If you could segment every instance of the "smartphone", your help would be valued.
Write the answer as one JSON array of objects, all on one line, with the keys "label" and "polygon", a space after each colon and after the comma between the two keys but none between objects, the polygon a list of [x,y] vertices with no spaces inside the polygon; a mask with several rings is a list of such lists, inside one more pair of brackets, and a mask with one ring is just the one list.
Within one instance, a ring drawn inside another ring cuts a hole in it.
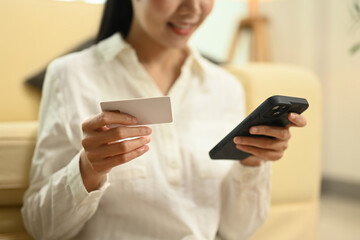
[{"label": "smartphone", "polygon": [[235,143],[233,141],[234,137],[239,136],[244,136],[265,137],[260,135],[251,135],[249,132],[250,127],[258,125],[281,126],[285,126],[289,124],[288,115],[292,112],[300,114],[306,110],[309,106],[308,101],[304,98],[291,97],[289,96],[274,95],[267,99],[260,105],[227,135],[214,147],[210,150],[209,154],[211,159],[221,159],[242,160],[251,155],[251,154],[240,150],[235,147]]}]

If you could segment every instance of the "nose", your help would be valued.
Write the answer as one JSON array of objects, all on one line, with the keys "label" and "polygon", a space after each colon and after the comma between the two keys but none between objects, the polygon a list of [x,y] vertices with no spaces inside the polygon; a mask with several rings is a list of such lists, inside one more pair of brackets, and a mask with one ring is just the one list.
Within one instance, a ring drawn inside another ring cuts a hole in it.
[{"label": "nose", "polygon": [[179,13],[183,15],[192,14],[196,14],[201,12],[201,1],[204,1],[202,0],[183,0],[182,3],[179,8]]}]

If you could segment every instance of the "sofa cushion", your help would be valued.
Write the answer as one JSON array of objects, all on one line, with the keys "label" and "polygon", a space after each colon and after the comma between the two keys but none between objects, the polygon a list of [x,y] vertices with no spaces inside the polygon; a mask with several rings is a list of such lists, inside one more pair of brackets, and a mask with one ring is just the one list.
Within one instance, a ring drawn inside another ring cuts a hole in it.
[{"label": "sofa cushion", "polygon": [[32,238],[25,232],[18,232],[14,233],[7,233],[1,234],[0,232],[0,239],[3,240],[33,240],[33,238]]},{"label": "sofa cushion", "polygon": [[[26,232],[25,228],[23,224],[21,213],[19,207],[0,207],[0,234]],[[2,238],[0,237],[0,239],[4,239]]]}]

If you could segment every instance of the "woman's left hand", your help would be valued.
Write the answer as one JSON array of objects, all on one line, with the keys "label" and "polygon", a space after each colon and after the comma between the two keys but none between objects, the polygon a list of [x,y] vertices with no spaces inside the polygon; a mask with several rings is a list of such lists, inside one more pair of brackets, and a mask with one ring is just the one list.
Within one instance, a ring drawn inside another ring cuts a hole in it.
[{"label": "woman's left hand", "polygon": [[250,133],[253,135],[263,135],[272,137],[273,138],[263,137],[245,137],[241,136],[233,138],[237,148],[243,151],[250,153],[252,155],[243,160],[240,161],[240,163],[246,166],[259,166],[262,161],[275,161],[280,159],[283,155],[288,146],[288,142],[291,137],[290,131],[290,127],[304,127],[307,122],[305,117],[301,115],[294,113],[290,113],[288,117],[290,122],[288,126],[284,127],[268,126],[263,125],[259,126],[255,126],[250,128]]}]

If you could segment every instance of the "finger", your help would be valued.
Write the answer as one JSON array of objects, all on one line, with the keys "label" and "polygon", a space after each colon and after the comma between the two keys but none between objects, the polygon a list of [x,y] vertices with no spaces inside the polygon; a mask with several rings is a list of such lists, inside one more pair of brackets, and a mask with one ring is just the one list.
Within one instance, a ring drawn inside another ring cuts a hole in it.
[{"label": "finger", "polygon": [[282,157],[284,152],[282,151],[276,151],[265,149],[250,146],[240,145],[236,145],[236,148],[243,151],[253,155],[261,159],[274,161],[278,160]]},{"label": "finger", "polygon": [[291,122],[290,126],[301,127],[302,127],[306,126],[307,122],[306,118],[303,116],[296,113],[290,113],[288,117],[290,122]]},{"label": "finger", "polygon": [[105,126],[107,126],[113,124],[129,125],[133,125],[137,124],[137,119],[134,117],[130,115],[124,113],[116,112],[112,112],[106,111],[108,112],[103,112],[85,121],[82,126],[83,130],[83,131],[90,130],[100,130]]},{"label": "finger", "polygon": [[288,145],[288,141],[284,140],[284,141],[276,139],[277,138],[259,137],[235,137],[234,139],[234,143],[238,145],[243,145],[266,149],[276,151],[284,151],[287,149]]},{"label": "finger", "polygon": [[152,129],[150,127],[144,126],[140,126],[136,127],[118,127],[110,129],[106,131],[98,132],[94,133],[92,136],[88,137],[83,140],[83,145],[85,149],[90,148],[96,147],[113,142],[124,139],[129,138],[145,136],[149,135],[152,133]]},{"label": "finger", "polygon": [[130,152],[147,144],[152,140],[149,136],[144,136],[146,137],[141,137],[136,139],[128,140],[111,144],[107,144],[99,147],[94,151],[87,154],[88,159],[92,162],[102,161],[103,160],[110,157],[123,154]]},{"label": "finger", "polygon": [[100,162],[94,163],[93,167],[97,170],[102,171],[107,171],[112,168],[122,164],[126,163],[139,157],[145,153],[149,150],[149,145],[145,145],[141,147],[133,150],[133,151],[127,153],[114,156],[107,158]]},{"label": "finger", "polygon": [[286,140],[290,139],[291,135],[291,134],[288,128],[284,127],[272,126],[260,125],[262,126],[257,126],[251,127],[249,132],[254,135],[263,135],[271,137],[274,137],[279,139]]}]

